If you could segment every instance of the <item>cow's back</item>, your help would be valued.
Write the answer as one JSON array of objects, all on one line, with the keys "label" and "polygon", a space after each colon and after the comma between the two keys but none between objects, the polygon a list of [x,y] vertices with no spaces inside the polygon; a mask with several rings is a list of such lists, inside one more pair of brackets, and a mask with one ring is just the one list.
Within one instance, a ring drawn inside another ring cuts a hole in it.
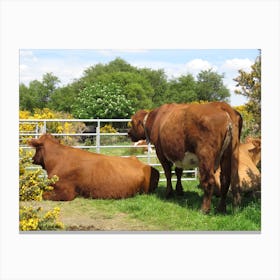
[{"label": "cow's back", "polygon": [[183,159],[186,152],[197,153],[197,149],[201,148],[200,143],[207,139],[207,141],[204,141],[207,145],[212,146],[221,147],[226,133],[228,124],[230,120],[224,111],[211,105],[209,104],[177,104],[169,108],[168,113],[162,114],[166,116],[159,121],[158,134],[160,135],[158,144],[168,159],[173,162]]}]

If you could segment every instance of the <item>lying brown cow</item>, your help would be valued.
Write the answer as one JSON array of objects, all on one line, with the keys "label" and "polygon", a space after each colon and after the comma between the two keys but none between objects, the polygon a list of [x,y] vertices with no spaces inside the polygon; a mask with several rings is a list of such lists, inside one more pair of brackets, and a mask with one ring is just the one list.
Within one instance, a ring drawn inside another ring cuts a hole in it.
[{"label": "lying brown cow", "polygon": [[[243,192],[250,192],[259,191],[261,187],[261,175],[259,170],[257,166],[260,161],[261,157],[261,139],[251,139],[244,143],[240,144],[239,149],[239,167],[238,169],[240,185],[240,190]],[[214,191],[215,195],[219,196],[221,187],[220,180],[220,168],[216,171],[215,175],[217,186]]]},{"label": "lying brown cow", "polygon": [[159,172],[155,169],[142,163],[136,157],[125,158],[96,154],[78,149],[62,145],[59,141],[49,134],[44,134],[38,139],[30,139],[29,144],[37,150],[33,158],[34,163],[42,166],[47,172],[49,178],[56,175],[60,178],[54,185],[54,189],[43,194],[43,199],[68,201],[74,199],[77,195],[81,195],[85,197],[100,198],[124,198],[132,196],[138,193],[145,193],[152,192],[157,186],[159,178]]},{"label": "lying brown cow", "polygon": [[215,185],[215,178],[214,173],[221,164],[221,200],[218,209],[220,211],[225,212],[226,208],[226,198],[229,187],[231,183],[235,206],[240,200],[238,174],[239,141],[242,125],[242,119],[239,113],[223,102],[215,102],[204,104],[166,104],[149,112],[141,110],[132,116],[132,126],[128,133],[133,142],[143,139],[149,141],[155,145],[157,155],[164,169],[167,181],[167,188],[166,195],[168,196],[172,193],[171,174],[171,168],[174,163],[176,167],[175,170],[177,177],[176,189],[177,193],[182,193],[182,186],[181,182],[182,170],[194,167],[199,165],[201,184],[204,190],[204,194],[202,206],[202,210],[207,214],[210,210],[212,193]]}]

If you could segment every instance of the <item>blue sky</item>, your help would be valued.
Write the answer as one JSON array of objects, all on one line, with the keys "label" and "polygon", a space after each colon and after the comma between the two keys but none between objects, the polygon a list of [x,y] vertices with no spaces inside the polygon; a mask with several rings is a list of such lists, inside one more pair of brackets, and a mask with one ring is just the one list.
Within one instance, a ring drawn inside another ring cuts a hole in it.
[{"label": "blue sky", "polygon": [[81,77],[85,69],[98,63],[107,63],[119,57],[125,60],[133,66],[142,67],[146,67],[154,69],[164,69],[169,78],[175,78],[190,73],[195,77],[201,71],[211,68],[219,74],[225,73],[224,83],[229,89],[231,93],[231,104],[235,106],[246,103],[246,99],[242,96],[234,94],[235,83],[232,79],[238,76],[238,69],[242,69],[246,71],[250,71],[250,67],[254,62],[259,53],[257,49],[223,49],[169,50],[148,50],[142,49],[138,50],[134,49],[128,50],[112,50],[108,49],[104,50],[67,50],[63,49],[57,50],[56,49],[48,50],[23,49],[19,51],[20,59],[20,82],[27,84],[34,79],[41,80],[43,73],[51,72],[61,80],[61,85],[71,83],[73,80]]}]

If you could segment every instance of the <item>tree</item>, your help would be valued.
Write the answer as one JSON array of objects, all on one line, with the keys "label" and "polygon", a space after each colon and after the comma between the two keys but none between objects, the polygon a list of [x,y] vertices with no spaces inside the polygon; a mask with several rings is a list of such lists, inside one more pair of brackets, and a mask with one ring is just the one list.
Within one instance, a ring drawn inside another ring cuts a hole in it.
[{"label": "tree", "polygon": [[33,111],[33,107],[34,109],[36,106],[36,101],[33,95],[31,93],[30,95],[29,89],[27,86],[22,83],[19,87],[20,109],[22,110]]},{"label": "tree", "polygon": [[184,103],[191,102],[197,100],[196,87],[196,83],[193,76],[189,74],[184,76],[184,75],[179,77],[179,78],[171,80],[168,84],[168,89],[166,95],[166,102],[171,103],[169,102]]},{"label": "tree", "polygon": [[239,76],[233,80],[237,82],[235,93],[242,95],[248,98],[248,102],[246,106],[247,111],[252,113],[255,122],[257,126],[256,130],[259,135],[261,131],[261,54],[256,59],[254,64],[251,67],[251,72],[246,72],[242,70],[239,70]]},{"label": "tree", "polygon": [[197,83],[196,88],[197,96],[198,100],[207,101],[229,101],[230,93],[230,92],[223,83],[224,74],[219,74],[215,72],[211,69],[207,70],[205,70],[200,72],[197,77]]},{"label": "tree", "polygon": [[53,75],[53,73],[47,73],[43,75],[42,80],[42,84],[44,88],[43,95],[42,93],[41,98],[42,102],[46,104],[50,99],[52,94],[54,93],[57,88],[57,86],[60,82],[59,78]]},{"label": "tree", "polygon": [[81,91],[72,106],[72,110],[74,117],[79,118],[86,118],[90,119],[95,118],[126,118],[130,117],[133,113],[134,109],[131,105],[131,101],[126,98],[122,91],[122,87],[118,84],[112,82],[110,83],[103,83],[99,82],[88,86]]},{"label": "tree", "polygon": [[142,68],[144,69],[139,69],[138,72],[148,81],[152,88],[152,92],[150,90],[149,97],[152,103],[152,107],[157,107],[165,103],[166,97],[165,97],[168,86],[167,77],[163,69],[155,70],[154,70],[147,68]]},{"label": "tree", "polygon": [[20,102],[20,109],[23,110],[28,110],[33,112],[35,108],[39,108],[41,109],[47,107],[52,95],[56,90],[57,86],[60,81],[58,78],[51,73],[45,73],[42,78],[42,82],[38,81],[39,80],[34,80],[30,82],[28,87],[23,84],[20,84],[19,88]]}]

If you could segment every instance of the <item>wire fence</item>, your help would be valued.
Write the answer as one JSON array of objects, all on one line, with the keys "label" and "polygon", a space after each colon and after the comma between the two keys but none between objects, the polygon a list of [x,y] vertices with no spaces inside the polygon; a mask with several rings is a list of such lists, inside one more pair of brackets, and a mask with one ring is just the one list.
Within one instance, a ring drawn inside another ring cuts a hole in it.
[{"label": "wire fence", "polygon": [[[135,144],[128,138],[127,133],[129,126],[130,119],[19,119],[19,146],[23,149],[32,149],[27,143],[27,139],[36,138],[45,133],[50,133],[54,136],[61,138],[64,143],[73,147],[87,150],[98,153],[126,157],[134,155],[140,160],[158,169],[160,173],[160,181],[164,181],[166,180],[160,163],[156,155],[153,145],[144,143]],[[198,174],[197,168],[190,170],[184,170],[182,180],[197,180]],[[106,124],[113,130],[108,132],[103,132]],[[38,168],[38,166],[33,166],[29,168]],[[172,180],[176,180],[174,177]]]}]

